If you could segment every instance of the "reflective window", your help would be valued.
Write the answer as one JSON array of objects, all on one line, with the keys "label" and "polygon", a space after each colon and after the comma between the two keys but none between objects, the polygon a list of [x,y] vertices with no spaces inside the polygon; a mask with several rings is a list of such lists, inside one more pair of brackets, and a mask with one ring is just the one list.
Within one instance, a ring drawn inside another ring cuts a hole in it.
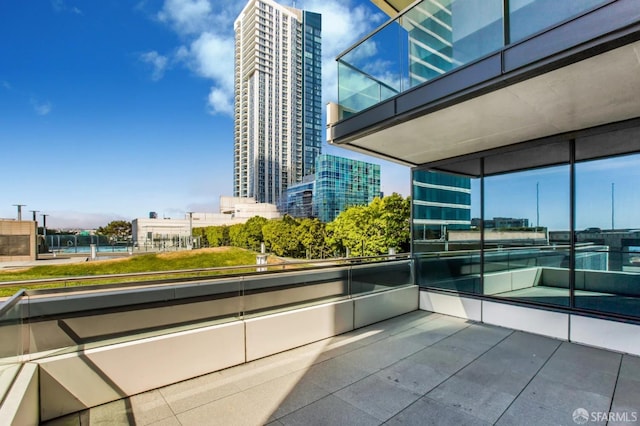
[{"label": "reflective window", "polygon": [[413,252],[417,254],[416,265],[418,285],[474,293],[479,293],[481,289],[480,282],[480,231],[472,226],[472,217],[480,216],[480,180],[464,176],[426,171],[413,171],[413,212]]},{"label": "reflective window", "polygon": [[510,21],[510,33],[511,43],[529,36],[539,31],[554,25],[588,10],[598,5],[606,2],[606,0],[591,0],[569,1],[547,0],[509,0]]},{"label": "reflective window", "polygon": [[549,231],[570,230],[570,165],[563,165],[489,177],[485,178],[484,282],[484,294],[525,301],[569,306],[569,261],[570,249],[568,245],[559,245],[549,240]]},{"label": "reflective window", "polygon": [[640,209],[640,194],[637,189],[640,178],[640,154],[584,162],[576,164],[576,262],[575,279],[576,283],[575,302],[576,307],[585,309],[637,316],[640,311],[640,219],[637,214]]}]

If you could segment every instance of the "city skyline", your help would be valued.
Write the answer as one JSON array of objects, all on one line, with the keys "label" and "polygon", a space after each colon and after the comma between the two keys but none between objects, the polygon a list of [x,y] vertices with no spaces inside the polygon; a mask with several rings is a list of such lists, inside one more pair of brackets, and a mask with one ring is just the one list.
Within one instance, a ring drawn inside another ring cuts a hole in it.
[{"label": "city skyline", "polygon": [[[27,4],[15,2],[0,5],[2,43],[0,47],[0,137],[5,163],[1,169],[0,218],[16,218],[15,204],[25,204],[22,217],[31,219],[31,209],[47,214],[48,227],[96,227],[115,220],[145,217],[154,210],[162,217],[181,217],[188,211],[216,211],[219,196],[233,194],[233,22],[245,2],[192,0],[142,1],[131,5],[55,0]],[[311,1],[297,1],[295,7],[323,14],[324,21],[333,23],[323,28],[323,104],[337,96],[337,68],[334,59],[339,52],[387,19],[368,1]],[[323,152],[381,164],[382,192],[409,195],[410,179],[408,168],[322,144]],[[280,2],[291,7],[293,1]]]}]

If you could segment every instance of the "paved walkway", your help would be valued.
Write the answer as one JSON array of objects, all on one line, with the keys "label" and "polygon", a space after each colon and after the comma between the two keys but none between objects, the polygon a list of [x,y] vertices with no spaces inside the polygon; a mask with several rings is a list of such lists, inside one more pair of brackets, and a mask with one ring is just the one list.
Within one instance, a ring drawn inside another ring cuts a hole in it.
[{"label": "paved walkway", "polygon": [[53,425],[135,424],[140,425],[407,425],[545,425],[608,424],[640,424],[640,358],[422,311],[418,311],[349,333],[249,363],[94,408],[47,423]]}]

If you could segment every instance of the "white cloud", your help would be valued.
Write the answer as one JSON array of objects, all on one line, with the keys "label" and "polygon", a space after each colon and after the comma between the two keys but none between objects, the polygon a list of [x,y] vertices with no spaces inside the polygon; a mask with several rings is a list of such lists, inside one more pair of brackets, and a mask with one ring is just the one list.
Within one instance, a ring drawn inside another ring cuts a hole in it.
[{"label": "white cloud", "polygon": [[215,87],[212,87],[208,96],[208,105],[210,113],[215,114],[219,113],[224,114],[231,116],[233,115],[233,99],[229,95],[228,91]]},{"label": "white cloud", "polygon": [[68,11],[74,14],[79,15],[83,15],[83,13],[78,7],[72,6],[68,6],[65,2],[64,0],[51,0],[51,5],[55,12],[59,13]]},{"label": "white cloud", "polygon": [[162,9],[157,16],[160,21],[170,24],[176,31],[182,34],[192,34],[206,30],[211,20],[212,14],[212,8],[211,3],[207,0],[166,0]]},{"label": "white cloud", "polygon": [[[234,42],[233,23],[247,1],[225,0],[165,0],[161,9],[156,15],[157,19],[169,25],[184,41],[171,57],[172,61],[186,64],[195,74],[211,81],[212,85],[208,97],[209,111],[213,114],[233,115],[233,86]],[[353,0],[303,0],[295,2],[297,8],[316,12],[322,14],[322,36],[323,98],[324,102],[337,99],[337,67],[335,57],[369,31],[382,22],[387,17],[372,6],[355,5]],[[293,0],[282,0],[281,5],[293,6]]]},{"label": "white cloud", "polygon": [[47,115],[51,112],[52,108],[52,104],[48,101],[42,102],[34,98],[31,99],[31,104],[36,114],[43,116]]},{"label": "white cloud", "polygon": [[153,69],[151,77],[153,81],[157,81],[163,78],[168,62],[168,57],[161,55],[156,51],[150,51],[140,55],[140,60],[144,62],[152,65]]}]

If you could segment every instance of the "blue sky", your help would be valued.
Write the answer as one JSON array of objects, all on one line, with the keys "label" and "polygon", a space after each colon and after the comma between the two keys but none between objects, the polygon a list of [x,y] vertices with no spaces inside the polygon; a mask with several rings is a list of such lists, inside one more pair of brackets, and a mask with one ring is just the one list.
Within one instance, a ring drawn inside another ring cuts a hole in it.
[{"label": "blue sky", "polygon": [[[23,217],[31,218],[30,209],[48,214],[48,227],[96,227],[113,220],[146,217],[151,210],[164,217],[183,217],[185,211],[216,211],[219,195],[232,195],[233,121],[231,116],[233,60],[233,21],[246,2],[229,0],[145,0],[137,1],[36,0],[0,2],[0,143],[3,163],[0,167],[0,218],[16,218],[16,203],[25,204]],[[297,0],[296,7],[323,13],[324,101],[337,98],[335,56],[386,19],[368,0]],[[382,191],[409,194],[409,169],[326,145],[323,152],[376,162],[382,166]]]}]

